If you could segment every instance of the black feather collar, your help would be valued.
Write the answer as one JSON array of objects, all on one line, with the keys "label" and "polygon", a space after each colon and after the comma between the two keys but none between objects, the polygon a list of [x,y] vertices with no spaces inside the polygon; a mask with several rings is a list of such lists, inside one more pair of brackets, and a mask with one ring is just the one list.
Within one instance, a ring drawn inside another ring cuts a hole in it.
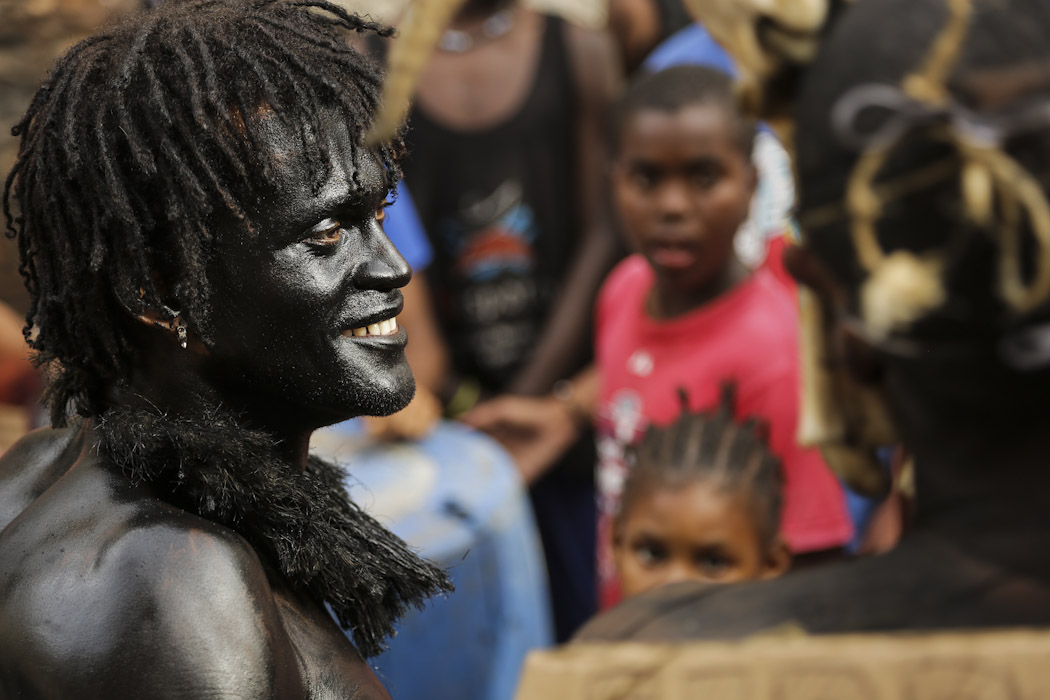
[{"label": "black feather collar", "polygon": [[197,417],[173,416],[151,408],[111,407],[97,420],[97,449],[100,455],[116,464],[133,484],[149,483],[170,503],[238,532],[277,567],[287,581],[311,595],[317,602],[328,604],[341,626],[350,633],[360,653],[367,658],[380,653],[396,622],[412,606],[419,607],[432,595],[453,590],[446,573],[417,555],[350,500],[343,485],[341,469],[313,456],[302,474],[277,458],[274,440],[265,433],[247,428],[231,413],[215,407]]}]

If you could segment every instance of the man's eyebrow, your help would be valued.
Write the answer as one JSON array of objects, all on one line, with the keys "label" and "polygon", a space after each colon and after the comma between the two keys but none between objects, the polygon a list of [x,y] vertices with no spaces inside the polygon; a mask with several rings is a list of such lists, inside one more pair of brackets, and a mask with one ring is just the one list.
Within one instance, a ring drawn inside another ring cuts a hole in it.
[{"label": "man's eyebrow", "polygon": [[360,187],[351,182],[349,187],[341,187],[336,190],[320,193],[309,208],[309,214],[304,217],[310,220],[302,222],[303,226],[310,227],[317,219],[350,209],[369,208],[378,208],[386,198],[391,190],[382,186],[374,187],[364,183]]}]

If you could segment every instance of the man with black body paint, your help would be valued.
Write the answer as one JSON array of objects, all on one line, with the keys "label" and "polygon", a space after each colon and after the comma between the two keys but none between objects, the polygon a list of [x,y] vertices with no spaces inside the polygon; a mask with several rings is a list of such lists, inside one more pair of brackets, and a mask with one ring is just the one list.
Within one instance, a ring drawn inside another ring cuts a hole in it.
[{"label": "man with black body paint", "polygon": [[344,30],[386,32],[325,2],[189,0],[171,3],[78,44],[60,60],[16,131],[22,134],[21,154],[4,192],[9,228],[17,236],[32,304],[28,319],[38,360],[50,370],[49,396],[55,427],[30,434],[0,460],[0,698],[388,698],[363,657],[375,655],[405,609],[450,586],[445,577],[347,500],[340,470],[306,454],[312,430],[355,415],[392,413],[410,401],[414,387],[396,320],[410,269],[382,232],[383,205],[399,174],[400,141],[367,148],[362,141],[378,101],[379,71],[345,44]]}]

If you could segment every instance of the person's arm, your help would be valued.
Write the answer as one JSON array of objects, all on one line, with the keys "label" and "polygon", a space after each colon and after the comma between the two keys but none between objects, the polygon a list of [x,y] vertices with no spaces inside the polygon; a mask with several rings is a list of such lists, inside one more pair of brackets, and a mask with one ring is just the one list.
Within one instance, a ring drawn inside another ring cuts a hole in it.
[{"label": "person's arm", "polygon": [[530,484],[544,474],[578,438],[582,429],[593,420],[599,393],[599,379],[597,368],[592,365],[583,370],[570,380],[556,384],[554,393],[539,397],[504,395],[478,405],[463,417],[464,422],[488,433],[501,442],[514,459],[525,483]]},{"label": "person's arm", "polygon": [[610,0],[608,6],[608,17],[607,30],[615,38],[622,57],[622,65],[627,72],[632,72],[638,68],[649,53],[659,41],[662,29],[660,12],[653,0]]},{"label": "person's arm", "polygon": [[596,293],[604,277],[621,253],[622,246],[612,227],[607,177],[608,159],[605,135],[608,110],[620,87],[619,63],[611,42],[605,34],[570,25],[568,34],[570,53],[580,97],[577,119],[579,212],[582,230],[579,244],[550,317],[530,358],[506,389],[508,393],[538,396],[548,393],[555,381],[565,377],[583,357],[589,342],[590,320]]}]

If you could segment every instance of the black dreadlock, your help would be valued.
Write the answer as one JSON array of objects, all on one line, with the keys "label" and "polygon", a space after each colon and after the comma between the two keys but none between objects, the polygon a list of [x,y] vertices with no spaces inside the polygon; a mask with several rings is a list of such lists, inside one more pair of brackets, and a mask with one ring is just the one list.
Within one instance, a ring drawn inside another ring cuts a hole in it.
[{"label": "black dreadlock", "polygon": [[636,499],[656,486],[679,485],[700,479],[717,479],[720,485],[735,492],[746,493],[764,545],[770,545],[778,535],[782,503],[783,477],[779,461],[770,451],[768,445],[768,424],[754,416],[740,422],[735,419],[735,382],[723,382],[719,406],[712,411],[691,412],[688,407],[688,397],[684,389],[679,389],[683,409],[678,419],[666,427],[651,426],[638,443],[628,448],[627,457],[631,470],[624,487],[620,513],[621,519],[628,512]]},{"label": "black dreadlock", "polygon": [[680,65],[649,74],[644,74],[635,79],[627,88],[612,114],[613,123],[610,132],[612,139],[611,150],[615,155],[620,151],[624,127],[629,119],[644,109],[665,112],[675,112],[692,105],[715,105],[724,109],[729,116],[732,124],[735,144],[744,155],[751,157],[757,125],[754,119],[742,113],[733,92],[732,78],[723,72],[708,67],[696,65]]},{"label": "black dreadlock", "polygon": [[[389,36],[392,30],[358,17],[325,0],[185,0],[166,4],[78,43],[60,59],[11,133],[22,137],[17,162],[6,180],[3,203],[9,237],[17,237],[23,278],[31,296],[25,335],[36,352],[36,362],[51,371],[47,396],[54,424],[63,424],[70,403],[83,415],[100,415],[105,388],[126,378],[137,356],[128,334],[130,316],[149,310],[179,314],[205,343],[210,342],[207,267],[214,245],[210,223],[217,214],[228,213],[250,230],[242,205],[272,181],[272,154],[260,146],[257,115],[270,112],[300,138],[315,189],[329,176],[330,161],[321,131],[322,108],[338,109],[353,133],[366,133],[378,104],[381,73],[377,65],[348,46],[345,30]],[[398,161],[403,148],[400,136],[375,150],[393,184],[400,176]]]}]

